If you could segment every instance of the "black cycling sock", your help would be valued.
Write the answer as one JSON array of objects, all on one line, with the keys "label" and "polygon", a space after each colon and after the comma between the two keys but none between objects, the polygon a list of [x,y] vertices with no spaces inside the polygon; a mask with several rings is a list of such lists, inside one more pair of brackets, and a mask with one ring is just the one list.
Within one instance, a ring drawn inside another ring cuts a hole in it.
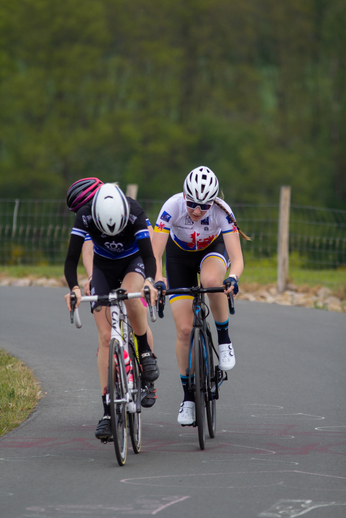
[{"label": "black cycling sock", "polygon": [[147,333],[144,333],[146,334],[140,336],[136,335],[137,339],[138,347],[138,351],[140,355],[146,352],[150,352],[151,350],[148,343],[147,338]]},{"label": "black cycling sock", "polygon": [[229,343],[231,342],[228,331],[229,323],[229,319],[225,320],[227,321],[221,323],[216,321],[215,322],[216,327],[218,336],[218,343],[220,344]]},{"label": "black cycling sock", "polygon": [[104,416],[108,416],[112,415],[110,413],[110,405],[106,403],[106,396],[104,395],[102,395],[102,399],[104,410]]},{"label": "black cycling sock", "polygon": [[[184,393],[184,397],[183,401],[190,401],[194,402],[194,392],[191,390],[189,390],[188,383],[188,378],[189,377],[180,375],[181,381],[183,388]],[[192,383],[194,383],[194,374],[191,379]]]}]

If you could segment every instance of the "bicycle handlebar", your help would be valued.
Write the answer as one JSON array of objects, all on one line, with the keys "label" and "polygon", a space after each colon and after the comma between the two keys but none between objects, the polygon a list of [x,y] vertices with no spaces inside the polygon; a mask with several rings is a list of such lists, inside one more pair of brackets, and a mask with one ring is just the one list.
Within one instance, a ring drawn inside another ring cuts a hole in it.
[{"label": "bicycle handlebar", "polygon": [[[156,288],[158,292],[157,307],[157,311],[160,318],[163,318],[163,309],[164,303],[160,305],[160,302],[164,301],[166,295],[175,294],[184,294],[195,295],[199,293],[224,293],[224,287],[218,287],[204,288],[200,286],[188,288],[184,288],[168,289],[165,291],[165,295],[162,294],[162,290],[160,286]],[[229,311],[231,315],[235,314],[234,301],[234,297],[232,292],[227,294],[228,299]],[[230,288],[230,283],[226,283],[226,289]]]},{"label": "bicycle handlebar", "polygon": [[[121,301],[143,297],[141,292],[126,293],[124,289],[117,289],[106,295],[99,295],[81,296],[81,302],[108,302]],[[77,328],[81,328],[82,326],[78,308],[75,307],[77,300],[77,298],[74,292],[71,292],[70,296],[71,300],[71,304],[70,319],[71,323],[75,323]],[[149,308],[150,316],[152,322],[156,322],[156,316],[153,311],[153,308],[150,303],[150,290],[147,286],[144,289],[145,298]]]}]

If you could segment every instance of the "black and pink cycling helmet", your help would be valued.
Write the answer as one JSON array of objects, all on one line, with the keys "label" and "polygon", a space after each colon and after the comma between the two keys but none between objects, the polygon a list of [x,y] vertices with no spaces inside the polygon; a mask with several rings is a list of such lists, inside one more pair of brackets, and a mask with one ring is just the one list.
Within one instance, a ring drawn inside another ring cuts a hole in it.
[{"label": "black and pink cycling helmet", "polygon": [[103,185],[103,182],[97,178],[85,178],[77,181],[70,186],[67,192],[67,204],[69,211],[76,212],[84,205],[90,200],[91,200],[100,187]]}]

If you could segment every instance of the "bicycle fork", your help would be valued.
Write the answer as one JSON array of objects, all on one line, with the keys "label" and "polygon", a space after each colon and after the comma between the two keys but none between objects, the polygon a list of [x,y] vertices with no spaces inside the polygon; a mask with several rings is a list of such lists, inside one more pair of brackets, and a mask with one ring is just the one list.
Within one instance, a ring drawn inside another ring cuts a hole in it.
[{"label": "bicycle fork", "polygon": [[[128,357],[129,353],[126,346],[128,345],[128,326],[124,318],[122,321],[122,330],[120,330],[120,319],[121,311],[126,317],[126,307],[124,304],[122,310],[118,304],[115,304],[110,306],[111,318],[111,342],[113,338],[118,342],[119,346],[119,355],[118,355],[121,365],[115,365],[118,377],[120,376],[124,378],[126,394],[126,398],[118,399],[114,400],[118,404],[127,404],[127,410],[131,413],[136,413],[136,405],[133,399],[131,390],[129,388],[125,364],[124,357],[124,351],[126,350]],[[106,401],[110,405],[110,387],[107,388]]]}]

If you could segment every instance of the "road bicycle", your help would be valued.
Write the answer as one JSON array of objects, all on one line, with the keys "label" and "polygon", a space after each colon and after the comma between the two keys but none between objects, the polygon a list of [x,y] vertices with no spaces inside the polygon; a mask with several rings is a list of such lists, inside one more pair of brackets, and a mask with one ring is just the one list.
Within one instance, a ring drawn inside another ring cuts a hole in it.
[{"label": "road bicycle", "polygon": [[[111,339],[109,349],[108,383],[107,387],[106,402],[110,404],[112,437],[108,440],[101,441],[104,443],[113,442],[118,465],[122,466],[126,463],[128,446],[127,441],[127,429],[128,427],[134,454],[140,453],[142,440],[142,425],[141,402],[149,392],[148,386],[142,380],[136,337],[130,325],[127,315],[125,300],[142,297],[141,292],[127,293],[123,288],[118,288],[107,295],[83,296],[80,302],[101,302],[110,308]],[[71,323],[75,322],[77,329],[82,326],[78,309],[74,307],[77,299],[72,291],[71,296]],[[133,381],[129,382],[125,363],[124,350],[128,353],[132,366]],[[150,304],[150,294],[149,289],[145,287],[144,291],[152,322],[156,320],[156,316]]]},{"label": "road bicycle", "polygon": [[[195,401],[195,419],[193,426],[198,428],[198,434],[200,449],[205,450],[205,413],[207,420],[208,430],[210,438],[214,438],[216,433],[216,402],[220,395],[220,388],[223,382],[228,379],[227,372],[220,370],[217,361],[219,357],[213,342],[212,335],[209,324],[207,320],[210,310],[205,300],[205,294],[210,293],[219,293],[224,292],[224,287],[204,288],[201,285],[196,287],[171,289],[166,290],[165,295],[176,294],[193,296],[192,306],[194,315],[193,326],[190,337],[189,364],[186,374],[188,378],[188,383],[189,389],[194,391]],[[158,293],[157,310],[160,318],[163,317],[164,300],[161,289],[159,286]],[[234,314],[234,303],[233,294],[229,293],[228,298],[230,314]]]}]

